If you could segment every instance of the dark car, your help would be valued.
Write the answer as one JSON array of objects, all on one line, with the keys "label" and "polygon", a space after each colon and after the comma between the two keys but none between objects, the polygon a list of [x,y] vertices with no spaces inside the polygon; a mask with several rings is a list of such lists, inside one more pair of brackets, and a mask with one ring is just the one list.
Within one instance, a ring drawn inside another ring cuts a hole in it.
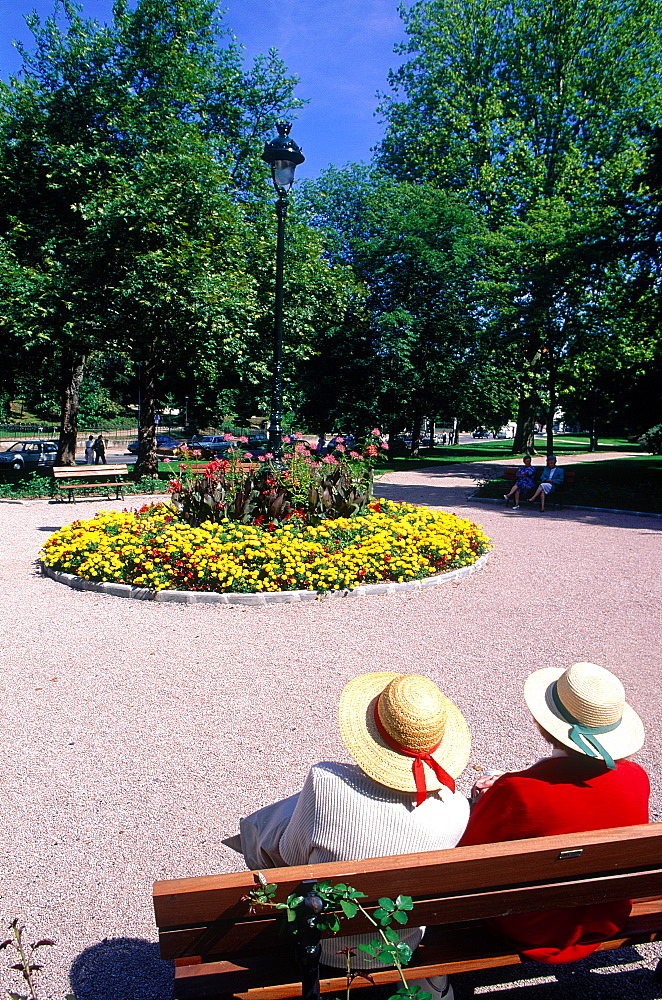
[{"label": "dark car", "polygon": [[223,435],[208,435],[201,437],[194,437],[191,442],[190,447],[196,451],[200,451],[203,458],[217,458],[222,457],[229,449],[237,447],[237,440],[226,440]]},{"label": "dark car", "polygon": [[337,445],[343,445],[346,451],[350,451],[354,449],[356,442],[355,437],[351,434],[340,434],[338,435],[334,435],[329,441],[326,448],[327,454],[332,454],[336,449]]},{"label": "dark car", "polygon": [[58,444],[54,441],[23,441],[11,445],[6,451],[0,452],[0,469],[11,469],[15,471],[32,470],[41,467],[55,465]]},{"label": "dark car", "polygon": [[[157,451],[167,454],[172,454],[175,449],[185,444],[187,442],[176,439],[168,435],[157,435],[156,440],[156,447]],[[127,447],[129,453],[137,455],[139,451],[139,441],[136,440],[131,442]]]}]

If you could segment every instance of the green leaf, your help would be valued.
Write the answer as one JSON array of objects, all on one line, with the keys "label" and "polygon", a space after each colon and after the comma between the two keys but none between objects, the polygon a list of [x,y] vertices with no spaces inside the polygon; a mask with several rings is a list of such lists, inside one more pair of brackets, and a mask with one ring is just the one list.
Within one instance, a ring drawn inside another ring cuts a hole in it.
[{"label": "green leaf", "polygon": [[377,953],[377,947],[373,944],[366,944],[362,943],[358,945],[358,950],[362,951],[365,953],[374,957]]},{"label": "green leaf", "polygon": [[408,911],[413,909],[413,901],[411,896],[398,895],[395,902],[397,909],[402,910]]},{"label": "green leaf", "polygon": [[358,907],[353,903],[347,900],[340,900],[340,905],[345,915],[349,919],[355,917],[358,911]]},{"label": "green leaf", "polygon": [[400,941],[400,939],[397,931],[390,927],[386,927],[383,931],[385,938],[390,942],[395,944]]},{"label": "green leaf", "polygon": [[397,909],[393,914],[393,918],[401,925],[406,925],[408,920],[407,914]]},{"label": "green leaf", "polygon": [[378,901],[380,907],[388,912],[392,912],[395,908],[395,903],[390,899],[385,897],[381,897]]},{"label": "green leaf", "polygon": [[401,965],[407,965],[411,959],[412,955],[412,951],[410,947],[403,941],[399,941],[396,947],[400,959]]}]

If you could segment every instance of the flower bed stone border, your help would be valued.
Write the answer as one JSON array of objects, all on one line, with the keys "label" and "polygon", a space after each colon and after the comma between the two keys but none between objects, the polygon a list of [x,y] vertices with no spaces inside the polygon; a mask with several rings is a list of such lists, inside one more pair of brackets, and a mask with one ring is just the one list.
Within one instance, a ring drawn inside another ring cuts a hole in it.
[{"label": "flower bed stone border", "polygon": [[418,580],[399,583],[394,582],[363,585],[350,589],[321,592],[306,590],[250,593],[227,593],[178,591],[170,590],[155,591],[145,588],[111,582],[96,582],[88,581],[74,575],[55,570],[40,561],[41,574],[76,590],[86,590],[113,596],[141,600],[150,600],[162,603],[169,602],[191,604],[219,604],[263,606],[278,603],[295,603],[306,601],[349,596],[366,597],[427,589],[463,579],[486,565],[490,553],[485,553],[474,563],[455,570]]}]

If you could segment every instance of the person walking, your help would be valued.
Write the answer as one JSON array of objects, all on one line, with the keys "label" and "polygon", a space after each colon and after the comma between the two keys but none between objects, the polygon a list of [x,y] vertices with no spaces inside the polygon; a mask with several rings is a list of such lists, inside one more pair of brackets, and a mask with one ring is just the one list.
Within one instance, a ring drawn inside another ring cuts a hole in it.
[{"label": "person walking", "polygon": [[91,433],[85,443],[85,456],[86,464],[89,465],[95,464],[95,455],[94,438]]},{"label": "person walking", "polygon": [[102,434],[99,435],[94,442],[94,450],[96,458],[95,464],[107,464],[106,457],[105,441]]}]

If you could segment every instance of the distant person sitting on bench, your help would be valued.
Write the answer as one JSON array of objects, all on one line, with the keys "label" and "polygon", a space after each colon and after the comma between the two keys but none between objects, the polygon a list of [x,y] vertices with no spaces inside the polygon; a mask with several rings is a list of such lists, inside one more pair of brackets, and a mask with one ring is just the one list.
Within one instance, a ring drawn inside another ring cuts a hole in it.
[{"label": "distant person sitting on bench", "polygon": [[[566,670],[545,667],[529,676],[524,685],[524,698],[542,736],[552,747],[552,754],[525,770],[483,777],[475,783],[473,812],[459,846],[473,845],[647,823],[650,786],[647,775],[637,763],[624,759],[641,748],[645,736],[640,718],[625,701],[625,692],[619,679],[603,667],[588,663],[577,663]],[[539,962],[553,964],[578,960],[593,952],[601,941],[617,936],[630,916],[631,900],[605,902],[543,912],[514,914],[487,921],[490,928],[516,947],[520,953]]]},{"label": "distant person sitting on bench", "polygon": [[519,509],[520,496],[524,500],[528,499],[528,495],[533,493],[535,489],[535,478],[536,470],[532,465],[532,460],[530,455],[523,456],[523,465],[516,470],[516,480],[515,484],[508,493],[503,495],[505,500],[513,499],[513,509]]},{"label": "distant person sitting on bench", "polygon": [[543,469],[540,483],[535,493],[530,497],[531,503],[540,497],[541,511],[545,510],[545,498],[564,482],[565,475],[564,470],[556,465],[556,456],[548,455],[545,469]]}]

